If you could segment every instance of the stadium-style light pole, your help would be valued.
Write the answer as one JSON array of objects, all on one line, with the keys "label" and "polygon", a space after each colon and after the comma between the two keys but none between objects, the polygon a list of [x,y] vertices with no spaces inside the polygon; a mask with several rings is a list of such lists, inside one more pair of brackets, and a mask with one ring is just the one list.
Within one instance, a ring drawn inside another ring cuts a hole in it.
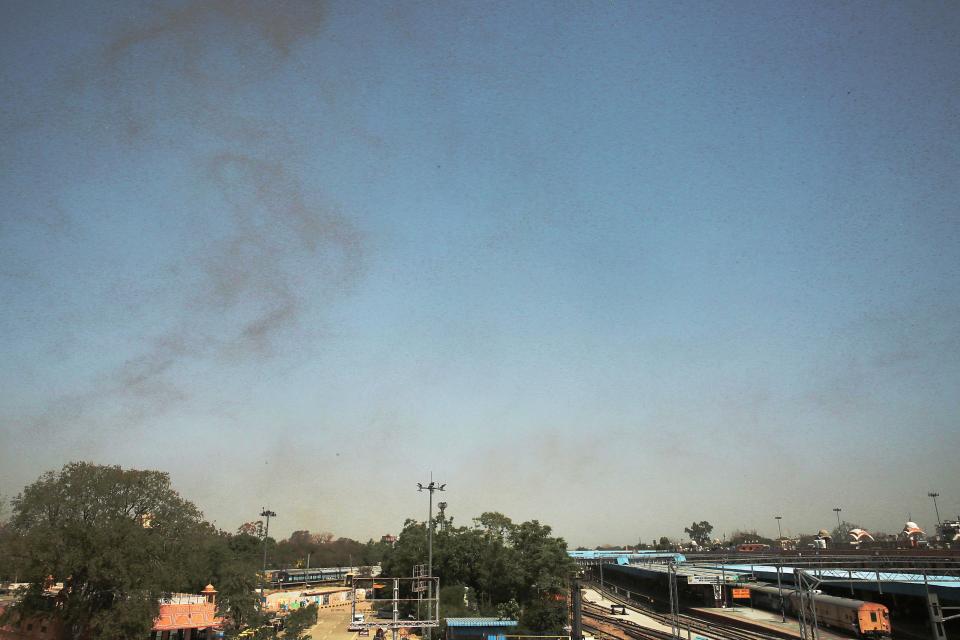
[{"label": "stadium-style light pole", "polygon": [[266,518],[266,523],[263,541],[263,564],[261,578],[261,591],[262,607],[266,609],[266,597],[265,590],[266,572],[267,550],[267,540],[269,533],[269,525],[271,517],[276,517],[276,513],[264,507],[259,515]]},{"label": "stadium-style light pole", "polygon": [[940,495],[937,491],[932,491],[928,493],[928,497],[932,498],[934,504],[937,521],[937,526],[939,531],[941,523],[936,498]]},{"label": "stadium-style light pole", "polygon": [[[782,592],[781,573],[781,566],[782,556],[779,556],[777,563],[777,576],[778,596],[780,603],[782,623],[785,623],[785,611]],[[781,522],[782,518],[781,514],[776,516],[774,516],[778,527],[778,542],[780,545],[782,552],[783,548]]]},{"label": "stadium-style light pole", "polygon": [[[838,525],[837,529],[838,537],[842,534],[841,527],[840,512],[843,510],[839,507],[834,507],[836,508],[831,509],[836,513]],[[834,540],[834,547],[840,547],[840,540]]]},{"label": "stadium-style light pole", "polygon": [[[433,583],[432,568],[432,543],[433,531],[432,506],[432,499],[434,491],[445,491],[445,484],[438,484],[433,480],[431,471],[431,480],[426,486],[421,483],[417,483],[419,493],[425,490],[429,492],[428,507],[428,519],[427,523],[428,527],[428,616],[432,621],[432,587]],[[428,640],[432,637],[432,627],[426,627],[427,632],[426,636]]]}]

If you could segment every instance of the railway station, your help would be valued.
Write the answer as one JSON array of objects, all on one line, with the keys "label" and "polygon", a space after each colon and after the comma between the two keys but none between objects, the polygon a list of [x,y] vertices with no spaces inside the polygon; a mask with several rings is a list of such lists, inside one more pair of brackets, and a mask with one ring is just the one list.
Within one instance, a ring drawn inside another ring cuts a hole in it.
[{"label": "railway station", "polygon": [[584,570],[584,579],[608,601],[637,607],[672,620],[675,626],[692,615],[699,620],[767,633],[765,637],[806,638],[852,637],[945,638],[960,631],[956,614],[960,612],[960,560],[952,553],[919,557],[852,557],[822,553],[807,557],[785,557],[766,555],[699,556],[667,553],[625,554],[604,551],[600,556],[582,552],[574,557]]}]

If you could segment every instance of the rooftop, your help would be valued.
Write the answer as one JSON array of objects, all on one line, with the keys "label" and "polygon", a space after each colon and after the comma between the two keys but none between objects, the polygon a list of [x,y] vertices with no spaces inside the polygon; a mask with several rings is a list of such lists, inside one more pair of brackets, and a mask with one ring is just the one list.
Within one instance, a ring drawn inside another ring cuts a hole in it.
[{"label": "rooftop", "polygon": [[518,621],[513,620],[485,617],[478,617],[474,618],[445,618],[448,627],[512,627],[518,625]]}]

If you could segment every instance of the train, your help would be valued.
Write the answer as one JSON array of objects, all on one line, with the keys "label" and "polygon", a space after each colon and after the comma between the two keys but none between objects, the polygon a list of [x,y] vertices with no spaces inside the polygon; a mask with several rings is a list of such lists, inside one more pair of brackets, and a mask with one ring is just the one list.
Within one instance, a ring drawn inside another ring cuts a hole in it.
[{"label": "train", "polygon": [[[818,625],[854,633],[858,637],[881,639],[891,639],[891,622],[888,608],[881,604],[828,595],[816,592],[812,596]],[[750,584],[751,598],[755,606],[774,611],[781,611],[780,589],[774,586]],[[784,587],[782,591],[784,612],[796,617],[800,616],[800,594],[796,589]]]},{"label": "train", "polygon": [[267,581],[274,586],[287,586],[302,585],[319,582],[344,580],[356,573],[356,568],[350,567],[335,567],[331,568],[285,569],[267,571]]},{"label": "train", "polygon": [[371,566],[337,567],[298,569],[294,568],[270,570],[266,571],[266,580],[271,586],[280,587],[303,585],[321,582],[345,581],[354,576],[373,577],[380,575],[382,570],[380,566]]}]

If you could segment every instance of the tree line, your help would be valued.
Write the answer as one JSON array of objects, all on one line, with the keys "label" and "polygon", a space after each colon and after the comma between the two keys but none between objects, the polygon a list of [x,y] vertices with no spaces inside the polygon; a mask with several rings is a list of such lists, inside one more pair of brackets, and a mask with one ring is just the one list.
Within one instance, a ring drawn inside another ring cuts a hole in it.
[{"label": "tree line", "polygon": [[[205,520],[200,510],[173,490],[168,473],[76,462],[43,474],[0,510],[0,581],[17,581],[31,584],[14,605],[4,612],[0,625],[21,616],[46,615],[60,618],[72,638],[116,640],[147,635],[159,610],[159,599],[171,592],[199,593],[208,582],[218,589],[218,614],[225,618],[228,638],[248,626],[258,629],[255,640],[276,636],[258,607],[257,597],[264,544],[271,567],[284,568],[381,564],[384,576],[411,577],[414,565],[426,563],[426,523],[407,520],[395,543],[371,540],[365,542],[296,530],[287,540],[264,539],[260,523],[245,523],[235,532],[222,531]],[[489,512],[477,517],[470,526],[454,526],[452,519],[436,518],[434,541],[434,575],[440,577],[442,615],[490,615],[520,619],[522,631],[559,633],[567,618],[563,599],[573,567],[563,540],[552,535],[551,528],[536,521],[515,523],[501,513]],[[285,638],[300,638],[316,617],[316,608],[290,619]],[[44,591],[51,581],[64,583],[55,600]]]}]

